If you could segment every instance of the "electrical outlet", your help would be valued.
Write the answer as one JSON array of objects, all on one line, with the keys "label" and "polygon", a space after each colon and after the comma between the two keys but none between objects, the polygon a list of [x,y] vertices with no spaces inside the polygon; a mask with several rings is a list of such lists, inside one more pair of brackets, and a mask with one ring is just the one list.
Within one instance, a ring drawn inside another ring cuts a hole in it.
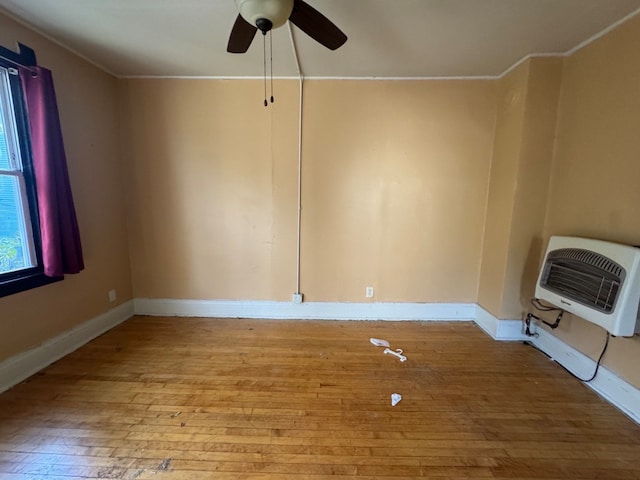
[{"label": "electrical outlet", "polygon": [[367,286],[365,292],[365,297],[368,298],[373,298],[374,296],[374,288],[370,286]]},{"label": "electrical outlet", "polygon": [[292,302],[295,304],[301,304],[303,301],[303,294],[301,293],[294,293],[292,296]]},{"label": "electrical outlet", "polygon": [[112,303],[116,301],[117,297],[116,290],[114,289],[110,290],[109,290],[108,294],[109,302]]}]

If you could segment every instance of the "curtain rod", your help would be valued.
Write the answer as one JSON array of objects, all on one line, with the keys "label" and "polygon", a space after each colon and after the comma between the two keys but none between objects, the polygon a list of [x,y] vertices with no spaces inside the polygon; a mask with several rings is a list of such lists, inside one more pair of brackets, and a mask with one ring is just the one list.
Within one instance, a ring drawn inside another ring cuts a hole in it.
[{"label": "curtain rod", "polygon": [[37,66],[35,52],[29,47],[19,42],[17,43],[19,52],[16,52],[0,45],[0,58],[17,65],[28,67]]}]

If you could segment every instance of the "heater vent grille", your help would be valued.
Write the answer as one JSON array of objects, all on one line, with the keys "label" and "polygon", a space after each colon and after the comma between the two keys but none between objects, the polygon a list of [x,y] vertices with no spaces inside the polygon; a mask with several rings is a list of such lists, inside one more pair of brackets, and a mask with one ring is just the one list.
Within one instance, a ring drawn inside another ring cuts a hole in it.
[{"label": "heater vent grille", "polygon": [[624,268],[615,262],[601,254],[587,250],[575,248],[566,248],[549,252],[546,261],[541,279],[541,283],[544,287],[561,295],[602,312],[609,313],[613,311],[625,274]]},{"label": "heater vent grille", "polygon": [[629,337],[640,333],[640,248],[601,240],[566,236],[552,236],[549,240],[544,260],[541,267],[535,291],[536,298],[585,320],[600,326],[613,335]]}]

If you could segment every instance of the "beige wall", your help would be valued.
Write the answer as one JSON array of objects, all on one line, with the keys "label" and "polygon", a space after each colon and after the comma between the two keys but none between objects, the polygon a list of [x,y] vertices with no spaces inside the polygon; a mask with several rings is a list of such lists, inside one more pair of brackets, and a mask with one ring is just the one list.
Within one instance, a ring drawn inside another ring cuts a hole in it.
[{"label": "beige wall", "polygon": [[[545,234],[545,239],[552,234],[586,236],[636,245],[640,244],[640,59],[640,17],[636,17],[612,32],[565,60],[558,121],[556,153],[553,167]],[[635,385],[640,387],[640,370],[637,365],[640,354],[640,336],[633,339],[616,338],[612,341],[603,363]],[[557,331],[557,335],[580,350],[595,358],[600,351],[605,338],[602,330],[583,320],[567,316]]]},{"label": "beige wall", "polygon": [[[478,302],[498,318],[519,318],[532,308],[526,303],[532,296],[541,259],[550,235],[574,235],[598,238],[635,245],[640,244],[640,187],[639,137],[636,130],[640,122],[640,62],[636,53],[640,50],[640,18],[635,18],[564,60],[545,58],[528,60],[498,81],[498,107],[478,298]],[[567,314],[554,334],[593,358],[597,358],[605,341],[603,329]],[[636,386],[640,386],[640,371],[636,368],[640,347],[640,337],[630,339],[614,338],[604,359],[604,365]]]},{"label": "beige wall", "polygon": [[295,289],[297,169],[297,82],[279,80],[276,85],[276,102],[267,109],[262,104],[262,81],[163,80],[122,80],[120,89],[125,161],[129,178],[129,195],[131,262],[136,297],[149,298],[233,299],[288,300]]},{"label": "beige wall", "polygon": [[554,151],[557,111],[562,75],[562,59],[545,57],[529,60],[528,88],[518,171],[516,183],[509,249],[507,251],[508,264],[506,270],[503,303],[499,318],[520,318],[524,312],[530,309],[530,300],[534,295],[535,283],[539,269],[539,262],[543,247],[542,232],[544,228],[552,160]]},{"label": "beige wall", "polygon": [[497,82],[497,92],[496,96],[497,112],[494,135],[491,171],[481,262],[481,273],[478,286],[478,303],[498,318],[502,310],[512,218],[522,140],[528,88],[530,62],[527,61]]},{"label": "beige wall", "polygon": [[311,301],[364,301],[365,286],[374,286],[376,301],[419,302],[475,302],[490,161],[494,113],[494,86],[488,81],[395,82],[318,81],[309,83],[306,103],[303,184],[302,289]]},{"label": "beige wall", "polygon": [[[365,286],[375,287],[375,301],[450,302],[475,302],[493,130],[494,88],[491,81],[395,82],[349,81],[306,81],[305,86],[303,127],[301,289],[307,301],[364,301]],[[126,159],[132,170],[130,193],[132,267],[136,297],[161,298],[252,299],[289,300],[295,289],[298,82],[276,81],[277,103],[265,109],[261,103],[261,81],[123,80],[122,93]]]},{"label": "beige wall", "polygon": [[498,318],[508,319],[521,318],[530,307],[529,302],[534,293],[535,277],[539,264],[553,151],[559,91],[561,82],[562,62],[560,58],[545,57],[529,59],[498,81],[498,107],[482,260],[482,265],[477,302]]},{"label": "beige wall", "polygon": [[[77,275],[68,276],[64,281],[0,299],[0,360],[27,349],[74,327],[132,297],[121,170],[118,143],[117,80],[0,14],[0,45],[11,48],[19,41],[33,48],[40,64],[53,72],[67,156],[70,179],[75,201],[85,257],[86,270]],[[108,302],[108,289],[116,288],[119,297],[115,305]]]}]

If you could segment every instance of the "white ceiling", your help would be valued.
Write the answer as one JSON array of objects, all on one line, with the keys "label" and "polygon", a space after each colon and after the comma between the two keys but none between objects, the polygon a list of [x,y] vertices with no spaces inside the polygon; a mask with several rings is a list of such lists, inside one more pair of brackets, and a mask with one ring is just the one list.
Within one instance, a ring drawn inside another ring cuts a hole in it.
[{"label": "white ceiling", "polygon": [[[306,0],[309,4],[322,12],[349,36],[347,43],[337,51],[330,51],[316,43],[295,27],[293,31],[303,75],[319,77],[448,77],[497,76],[524,57],[533,54],[565,53],[640,9],[640,0]],[[237,12],[234,0],[0,0],[1,10],[117,76],[200,76],[215,77],[262,76],[262,35],[257,35],[248,52],[240,55],[226,53],[227,40]],[[296,68],[288,28],[284,26],[273,32],[274,76],[295,76]]]}]

